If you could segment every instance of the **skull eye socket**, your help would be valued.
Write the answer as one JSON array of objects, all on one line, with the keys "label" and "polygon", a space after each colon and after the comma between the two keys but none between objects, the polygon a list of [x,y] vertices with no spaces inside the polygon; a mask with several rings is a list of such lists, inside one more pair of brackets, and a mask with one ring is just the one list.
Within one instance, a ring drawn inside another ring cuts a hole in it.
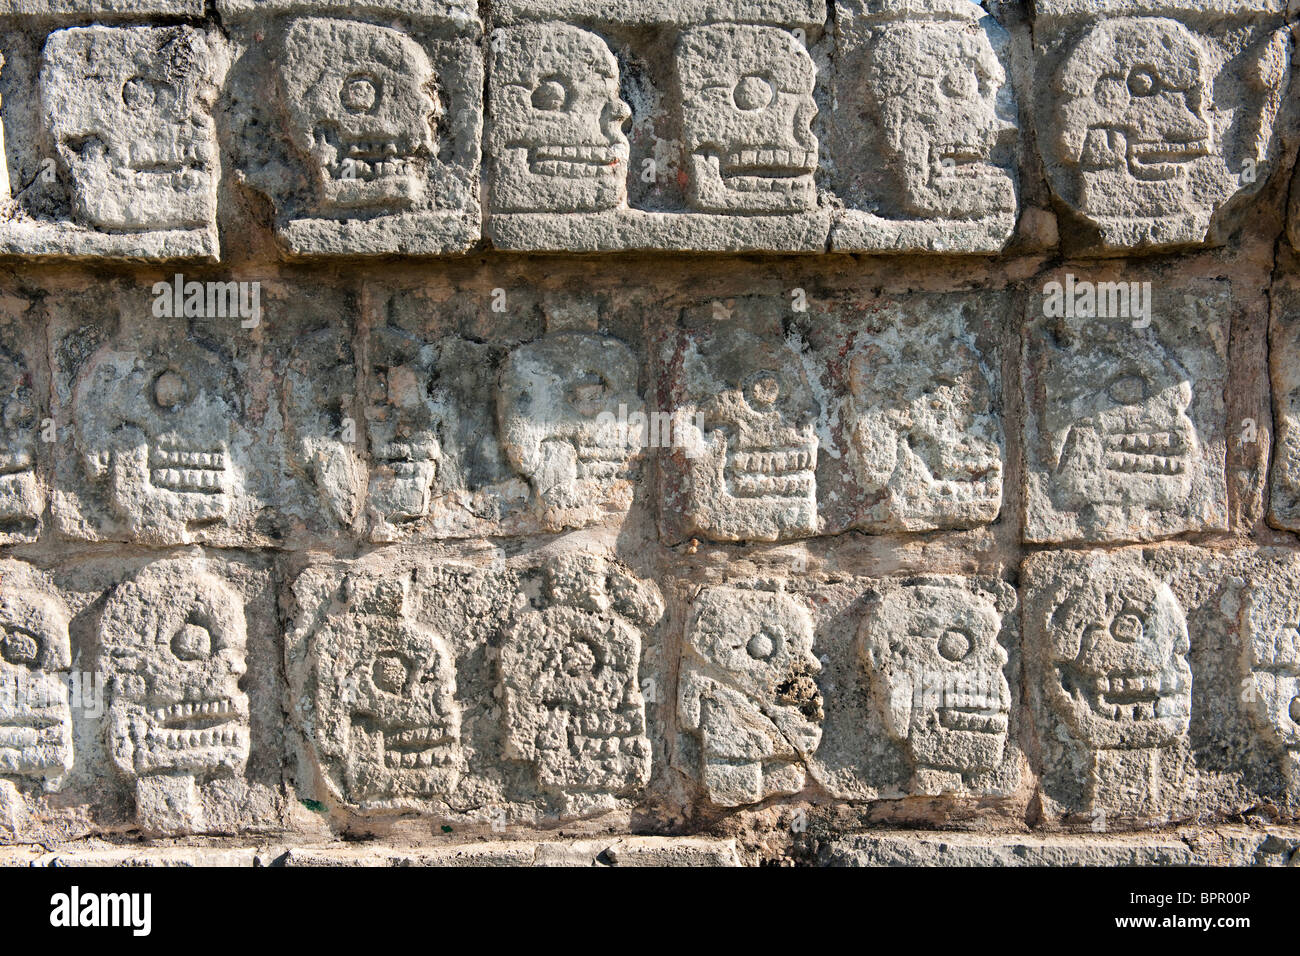
[{"label": "skull eye socket", "polygon": [[949,628],[939,637],[937,648],[941,656],[947,660],[954,662],[961,661],[970,655],[974,648],[975,643],[971,635],[965,631],[958,628]]},{"label": "skull eye socket", "polygon": [[939,86],[942,93],[951,99],[966,100],[975,98],[979,88],[979,81],[973,72],[962,70],[953,70],[944,75],[940,82]]},{"label": "skull eye socket", "polygon": [[141,76],[136,76],[127,80],[123,85],[121,95],[123,103],[129,110],[138,111],[157,109],[164,109],[170,106],[175,99],[172,89],[165,83]]},{"label": "skull eye socket", "polygon": [[1144,633],[1144,625],[1141,617],[1133,611],[1125,611],[1116,617],[1111,626],[1111,633],[1115,640],[1124,643],[1134,643],[1141,639]]},{"label": "skull eye socket", "polygon": [[1300,724],[1300,695],[1292,699],[1289,706],[1289,715],[1292,721]]},{"label": "skull eye socket", "polygon": [[607,400],[613,393],[610,383],[597,372],[589,372],[576,384],[570,388],[567,396],[570,403],[579,413],[586,417],[593,417],[603,408]]},{"label": "skull eye socket", "polygon": [[556,76],[551,76],[542,80],[534,90],[531,99],[534,108],[544,111],[561,111],[565,108],[569,100],[569,88],[562,79]]},{"label": "skull eye socket", "polygon": [[168,369],[160,374],[153,382],[153,399],[160,408],[167,409],[172,409],[187,403],[189,399],[189,385],[185,378],[174,370]]},{"label": "skull eye socket", "polygon": [[1106,393],[1110,399],[1121,405],[1135,405],[1146,401],[1149,396],[1148,383],[1140,375],[1125,375],[1112,380],[1106,388]]},{"label": "skull eye socket", "polygon": [[1127,80],[1128,91],[1134,96],[1143,97],[1152,95],[1156,92],[1159,85],[1158,77],[1154,68],[1147,66],[1140,66],[1134,68],[1130,73]]},{"label": "skull eye socket", "polygon": [[196,621],[189,621],[172,636],[171,646],[172,652],[179,660],[194,661],[204,660],[212,656],[214,645],[213,637],[209,629]]},{"label": "skull eye socket", "polygon": [[402,695],[407,685],[411,669],[410,665],[401,655],[394,653],[380,654],[375,660],[372,669],[372,678],[375,685],[380,690],[393,695]]},{"label": "skull eye socket", "polygon": [[744,396],[748,404],[754,409],[766,411],[771,409],[777,402],[782,394],[782,383],[778,373],[771,371],[764,371],[751,378],[744,388]]},{"label": "skull eye socket", "polygon": [[0,654],[7,663],[34,668],[37,664],[41,651],[41,642],[37,636],[25,630],[14,629],[6,631],[0,639]]},{"label": "skull eye socket", "polygon": [[366,74],[354,74],[344,81],[339,94],[340,101],[344,108],[352,113],[367,113],[373,111],[379,101],[380,85],[378,79]]},{"label": "skull eye socket", "polygon": [[742,78],[733,88],[732,97],[736,107],[742,111],[751,112],[767,108],[775,98],[775,88],[767,77],[757,74],[751,74]]},{"label": "skull eye socket", "polygon": [[746,651],[752,659],[760,661],[769,661],[778,654],[781,649],[782,643],[781,636],[765,628],[751,636],[746,645]]}]

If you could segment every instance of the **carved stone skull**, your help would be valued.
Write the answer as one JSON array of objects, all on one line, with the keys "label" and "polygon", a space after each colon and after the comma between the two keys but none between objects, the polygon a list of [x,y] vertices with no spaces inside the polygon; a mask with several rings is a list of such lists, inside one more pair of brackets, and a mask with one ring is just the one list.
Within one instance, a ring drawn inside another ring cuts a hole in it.
[{"label": "carved stone skull", "polygon": [[52,783],[71,769],[73,760],[72,723],[67,675],[72,665],[67,610],[44,575],[23,563],[0,559],[0,776],[42,778]]},{"label": "carved stone skull", "polygon": [[1098,560],[1062,581],[1048,608],[1044,646],[1029,649],[1039,663],[1039,682],[1048,704],[1081,743],[1095,751],[1164,748],[1187,733],[1191,710],[1192,675],[1186,659],[1190,643],[1183,611],[1168,586],[1135,564]]},{"label": "carved stone skull", "polygon": [[437,360],[434,346],[407,332],[391,326],[380,329],[370,336],[371,377],[369,399],[365,412],[372,466],[368,499],[371,510],[387,522],[413,521],[427,514],[442,452],[439,437],[442,419],[431,393],[438,379]]},{"label": "carved stone skull", "polygon": [[[719,541],[751,540],[772,541],[814,533],[817,529],[815,473],[819,443],[814,424],[820,411],[796,352],[782,340],[772,341],[735,326],[724,326],[711,333],[698,333],[683,341],[669,374],[677,445],[665,464],[666,494],[664,507],[678,512],[685,523],[684,532]],[[694,440],[677,442],[690,433]]]},{"label": "carved stone skull", "polygon": [[935,582],[901,587],[886,593],[874,606],[859,633],[859,657],[873,675],[873,691],[888,733],[905,745],[917,769],[949,771],[967,775],[993,770],[1002,762],[1008,727],[1010,692],[1003,670],[1009,659],[999,640],[1003,617],[992,595],[979,593],[960,584]]},{"label": "carved stone skull", "polygon": [[313,744],[324,765],[342,784],[343,795],[351,803],[362,805],[448,794],[455,789],[465,765],[460,743],[461,723],[453,655],[443,638],[412,619],[407,603],[410,580],[378,581],[351,579],[347,585],[347,606],[338,613],[332,613],[312,639],[312,695],[315,713]]},{"label": "carved stone skull", "polygon": [[489,77],[491,98],[486,150],[492,173],[492,203],[500,212],[594,212],[626,205],[630,145],[623,128],[632,112],[619,95],[619,65],[603,39],[589,32],[566,24],[548,23],[501,28],[495,32]]},{"label": "carved stone skull", "polygon": [[898,350],[873,344],[854,354],[849,362],[846,422],[863,491],[880,502],[867,508],[872,526],[912,531],[971,526],[994,520],[1001,509],[1003,471],[1000,428],[994,416],[990,383],[978,354],[970,346],[954,341],[937,357],[931,338]]},{"label": "carved stone skull", "polygon": [[1044,440],[1051,443],[1044,456],[1053,465],[1052,492],[1064,506],[1083,507],[1113,503],[1161,508],[1175,507],[1188,497],[1199,448],[1197,432],[1187,413],[1192,400],[1191,376],[1156,344],[1136,338],[1117,340],[1103,332],[1093,335],[1086,327],[1074,342],[1087,351],[1086,361],[1079,361],[1073,353],[1063,351],[1052,363],[1052,373],[1045,377]]},{"label": "carved stone skull", "polygon": [[247,637],[243,597],[233,587],[207,569],[199,558],[156,561],[120,585],[110,594],[101,619],[102,659],[110,705],[106,722],[109,755],[120,772],[133,778],[162,774],[202,777],[243,772],[250,750],[249,699],[239,685],[246,671]]},{"label": "carved stone skull", "polygon": [[812,210],[818,205],[814,179],[818,164],[818,146],[811,124],[818,111],[813,95],[817,69],[810,55],[792,33],[775,27],[732,24],[717,24],[689,28],[683,32],[676,51],[676,67],[682,102],[682,116],[688,174],[687,197],[693,207],[702,211],[733,213],[792,213]]},{"label": "carved stone skull", "polygon": [[1249,589],[1242,603],[1240,617],[1242,660],[1245,678],[1252,693],[1244,695],[1249,716],[1258,731],[1292,754],[1300,754],[1300,611],[1300,598],[1290,586],[1270,587],[1259,585]]},{"label": "carved stone skull", "polygon": [[215,219],[217,150],[211,109],[216,97],[214,57],[202,33],[190,27],[114,27],[92,26],[56,30],[46,42],[39,82],[45,120],[71,188],[75,217],[93,228],[104,230],[179,229],[207,226]]},{"label": "carved stone skull", "polygon": [[806,775],[804,762],[820,745],[823,701],[815,679],[822,666],[812,652],[814,633],[811,615],[793,597],[780,593],[711,587],[699,593],[690,612],[679,684],[678,711],[683,727],[699,738],[701,772],[711,800],[720,806],[737,806],[802,789]]},{"label": "carved stone skull", "polygon": [[897,201],[908,214],[923,218],[962,219],[1016,211],[1016,183],[1005,148],[1015,142],[1017,132],[1006,73],[989,37],[1002,31],[987,18],[975,25],[965,19],[891,23],[880,30],[871,49],[867,96],[876,102],[881,126],[884,166],[894,172],[899,190]]},{"label": "carved stone skull", "polygon": [[38,413],[31,375],[22,358],[0,349],[0,535],[10,526],[20,535],[34,533],[44,510],[45,495],[38,483],[35,470],[38,421]]},{"label": "carved stone skull", "polygon": [[440,105],[433,87],[433,67],[422,46],[398,30],[347,20],[299,17],[288,26],[277,62],[278,88],[290,142],[305,161],[316,190],[319,212],[344,216],[357,209],[399,210],[420,201],[426,189],[429,162],[436,153],[435,131]]},{"label": "carved stone skull", "polygon": [[228,514],[237,480],[230,458],[231,429],[240,416],[232,370],[223,356],[189,341],[161,340],[128,352],[105,347],[92,358],[76,380],[73,402],[74,442],[87,476],[104,484],[109,505],[131,534],[156,543],[183,543],[204,526],[222,521]]},{"label": "carved stone skull", "polygon": [[1215,151],[1209,57],[1200,39],[1178,21],[1162,18],[1105,18],[1077,43],[1062,65],[1057,79],[1059,146],[1062,159],[1078,176],[1079,204],[1087,213],[1158,218],[1177,214],[1209,197],[1202,195],[1210,184],[1198,181],[1197,162]]},{"label": "carved stone skull", "polygon": [[543,570],[543,608],[524,610],[510,627],[500,654],[500,676],[506,728],[505,755],[534,765],[539,783],[546,789],[624,794],[642,787],[650,777],[650,744],[646,736],[644,705],[639,679],[642,631],[663,609],[634,582],[602,559],[591,556],[565,556],[552,559]]},{"label": "carved stone skull", "polygon": [[637,392],[638,363],[630,348],[614,338],[586,333],[559,332],[515,349],[503,365],[498,394],[497,415],[503,447],[513,466],[530,480],[538,497],[548,506],[567,507],[608,499],[616,484],[627,480],[629,462],[640,451],[640,430],[625,425],[632,416],[643,416],[643,404]]}]

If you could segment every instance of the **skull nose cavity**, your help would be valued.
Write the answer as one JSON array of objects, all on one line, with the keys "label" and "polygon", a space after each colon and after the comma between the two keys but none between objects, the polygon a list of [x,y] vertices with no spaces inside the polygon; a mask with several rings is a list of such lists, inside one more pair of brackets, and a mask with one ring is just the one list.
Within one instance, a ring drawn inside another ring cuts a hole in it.
[{"label": "skull nose cavity", "polygon": [[396,654],[382,654],[376,658],[372,671],[373,680],[376,686],[381,690],[391,694],[400,695],[405,690],[409,673],[409,667],[402,657]]},{"label": "skull nose cavity", "polygon": [[[39,653],[39,647],[35,638],[30,635],[17,632],[6,634],[0,644],[0,653],[6,661],[12,664],[34,664]],[[1293,711],[1296,709],[1293,703]]]},{"label": "skull nose cavity", "polygon": [[174,655],[180,660],[191,661],[203,660],[211,656],[212,646],[212,637],[207,628],[193,622],[188,622],[177,631],[172,640],[171,644]]},{"label": "skull nose cavity", "polygon": [[167,409],[174,408],[184,403],[187,398],[187,385],[184,379],[175,371],[167,370],[156,379],[154,385],[154,399],[159,407]]},{"label": "skull nose cavity", "polygon": [[738,109],[748,112],[762,110],[769,106],[775,98],[775,92],[771,84],[764,76],[752,74],[744,77],[737,83],[733,91],[733,100]]}]

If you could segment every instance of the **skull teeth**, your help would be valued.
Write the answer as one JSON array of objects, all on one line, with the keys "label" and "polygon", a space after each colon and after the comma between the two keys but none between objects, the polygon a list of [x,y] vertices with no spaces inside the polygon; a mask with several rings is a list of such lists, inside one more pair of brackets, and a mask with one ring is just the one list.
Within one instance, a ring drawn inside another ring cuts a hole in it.
[{"label": "skull teeth", "polygon": [[754,452],[736,452],[729,461],[732,472],[738,476],[761,475],[783,476],[811,472],[815,466],[816,450],[794,449],[793,450]]},{"label": "skull teeth", "polygon": [[158,447],[150,448],[151,482],[155,487],[165,490],[214,494],[224,492],[224,479],[227,466],[227,458],[224,450],[199,451],[170,447]]},{"label": "skull teeth", "polygon": [[218,746],[231,747],[241,747],[243,742],[241,727],[219,727],[205,730],[176,730],[156,729],[149,732],[149,741],[151,745],[173,750],[188,750]]},{"label": "skull teeth", "polygon": [[183,721],[229,718],[240,716],[240,710],[231,698],[211,701],[179,703],[156,709],[151,714],[155,722],[162,724]]},{"label": "skull teeth", "polygon": [[929,487],[929,491],[932,496],[950,499],[956,501],[968,501],[1001,499],[1001,482],[944,480],[933,482]]},{"label": "skull teeth", "polygon": [[938,713],[941,725],[949,730],[993,734],[1005,734],[1008,728],[1008,715],[1004,712],[989,710],[972,710],[953,708],[941,708]]},{"label": "skull teeth", "polygon": [[811,176],[817,169],[817,151],[775,149],[755,149],[738,151],[727,154],[723,167],[724,176],[750,177],[767,175],[788,178]]},{"label": "skull teeth", "polygon": [[1106,455],[1106,468],[1111,471],[1127,474],[1146,474],[1158,476],[1183,475],[1187,469],[1187,463],[1184,458],[1147,454],[1136,454],[1112,451]]}]

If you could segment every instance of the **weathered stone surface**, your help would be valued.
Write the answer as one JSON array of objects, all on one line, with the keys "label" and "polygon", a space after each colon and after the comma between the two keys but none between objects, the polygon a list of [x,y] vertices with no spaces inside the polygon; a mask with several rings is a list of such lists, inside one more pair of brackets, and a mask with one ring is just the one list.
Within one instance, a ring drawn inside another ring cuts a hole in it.
[{"label": "weathered stone surface", "polygon": [[1223,218],[1239,211],[1280,166],[1289,166],[1291,111],[1285,104],[1290,83],[1290,38],[1277,4],[1259,2],[1207,7],[1198,3],[1119,3],[1102,10],[1066,1],[1035,4],[1034,47],[1041,68],[1036,70],[1035,108],[1040,145],[1052,190],[1060,201],[1096,231],[1077,245],[1101,254],[1222,242],[1229,227]]},{"label": "weathered stone surface", "polygon": [[978,6],[959,0],[933,0],[919,3],[842,2],[836,4],[836,104],[844,104],[831,122],[837,193],[847,206],[836,220],[831,239],[832,249],[849,251],[976,253],[1000,251],[1013,235],[1018,209],[1019,123],[1017,106],[1004,64],[1011,41],[1007,32]]},{"label": "weathered stone surface", "polygon": [[277,236],[290,254],[437,254],[465,251],[477,243],[480,234],[478,180],[482,80],[474,32],[459,34],[450,28],[412,34],[390,27],[337,18],[300,16],[258,31],[274,31],[274,39],[251,43],[234,70],[226,119],[234,142],[240,178],[275,204]]},{"label": "weathered stone surface", "polygon": [[[193,27],[93,26],[57,30],[45,40],[34,90],[25,98],[5,101],[4,124],[16,133],[20,172],[32,167],[31,186],[14,195],[0,197],[8,208],[0,232],[0,250],[9,254],[157,258],[215,258],[218,155],[212,111],[224,65],[210,35]],[[37,72],[33,60],[10,66],[30,75]],[[53,157],[41,157],[37,143],[51,141]]]},{"label": "weathered stone surface", "polygon": [[[1227,531],[1225,385],[1231,292],[1224,283],[1156,293],[1146,316],[1133,307],[1115,309],[1115,301],[1142,299],[1138,284],[1095,282],[1086,288],[1067,276],[1041,297],[1031,295],[1025,333],[1025,538],[1032,542],[1156,540],[1189,531]],[[1099,306],[1075,309],[1090,291]]]}]

